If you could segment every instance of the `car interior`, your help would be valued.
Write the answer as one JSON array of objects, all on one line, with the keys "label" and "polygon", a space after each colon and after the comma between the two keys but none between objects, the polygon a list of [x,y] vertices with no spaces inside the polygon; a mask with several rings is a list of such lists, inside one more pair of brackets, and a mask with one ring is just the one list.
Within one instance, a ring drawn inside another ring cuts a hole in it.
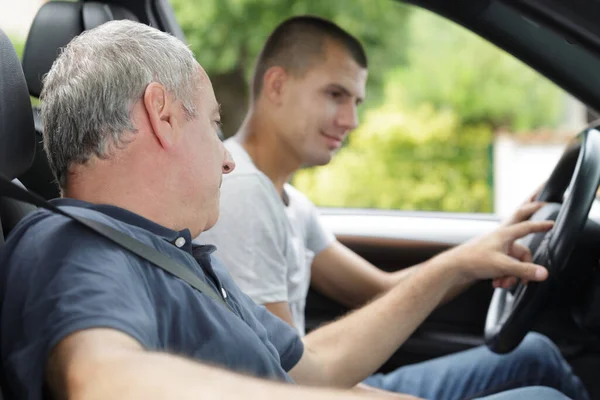
[{"label": "car interior", "polygon": [[[597,272],[600,261],[600,225],[587,217],[600,182],[600,132],[593,123],[574,138],[540,194],[540,199],[550,203],[535,218],[556,220],[557,224],[552,235],[531,237],[528,244],[538,259],[552,265],[556,272],[547,284],[518,285],[510,291],[493,289],[490,282],[480,282],[452,301],[438,308],[380,370],[387,371],[408,364],[468,349],[483,344],[500,353],[511,351],[529,329],[542,332],[554,340],[595,399],[600,397],[600,384],[596,378],[600,366],[600,276]],[[186,40],[168,0],[106,0],[102,1],[48,1],[40,8],[30,29],[21,62],[7,37],[0,29],[0,175],[45,199],[59,197],[60,193],[50,171],[42,144],[42,126],[39,108],[32,105],[30,97],[39,98],[43,75],[48,72],[60,49],[76,35],[110,20],[129,19],[148,24]],[[600,28],[596,22],[600,16],[600,4],[593,0],[574,0],[567,4],[556,0],[468,0],[457,2],[438,0],[409,0],[412,5],[425,8],[463,26],[521,60],[593,109],[600,109]],[[457,235],[470,223],[469,237],[484,232],[500,223],[492,216],[434,215],[409,212],[393,218],[400,227],[410,217],[432,228],[419,238],[406,232],[388,236],[369,229],[345,228],[335,232],[340,241],[383,270],[395,271],[421,262],[467,239]],[[310,290],[306,309],[307,329],[311,330],[344,314],[347,310],[314,290]],[[18,221],[36,208],[0,192],[0,247]],[[359,214],[325,209],[323,215],[346,221],[367,221],[386,212]],[[444,223],[451,228],[441,234],[435,227]]]}]

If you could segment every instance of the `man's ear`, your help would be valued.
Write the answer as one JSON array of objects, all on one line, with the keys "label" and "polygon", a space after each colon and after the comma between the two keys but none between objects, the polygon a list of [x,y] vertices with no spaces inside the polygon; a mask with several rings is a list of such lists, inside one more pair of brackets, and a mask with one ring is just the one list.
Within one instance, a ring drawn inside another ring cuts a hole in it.
[{"label": "man's ear", "polygon": [[273,66],[266,71],[263,78],[263,95],[271,102],[277,105],[282,104],[285,85],[289,77],[286,71],[281,67],[277,66]]},{"label": "man's ear", "polygon": [[144,104],[149,120],[153,132],[162,147],[169,148],[173,145],[174,141],[173,121],[172,108],[173,103],[164,86],[156,82],[152,82],[146,87],[143,97]]}]

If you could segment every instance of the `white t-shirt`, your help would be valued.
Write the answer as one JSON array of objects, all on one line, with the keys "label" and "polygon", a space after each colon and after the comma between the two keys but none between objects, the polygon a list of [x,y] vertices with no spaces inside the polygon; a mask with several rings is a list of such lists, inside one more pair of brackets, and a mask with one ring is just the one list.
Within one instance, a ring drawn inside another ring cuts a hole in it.
[{"label": "white t-shirt", "polygon": [[203,244],[213,244],[217,246],[216,256],[221,260],[242,290],[258,304],[288,302],[296,327],[302,336],[305,331],[305,303],[310,282],[311,266],[314,257],[334,242],[335,238],[332,232],[326,230],[319,221],[318,210],[308,198],[288,183],[284,188],[290,203],[285,205],[270,179],[255,166],[249,155],[235,139],[231,138],[224,142],[236,163],[236,169],[223,177],[220,202],[220,216],[216,225],[196,238],[195,242]]}]

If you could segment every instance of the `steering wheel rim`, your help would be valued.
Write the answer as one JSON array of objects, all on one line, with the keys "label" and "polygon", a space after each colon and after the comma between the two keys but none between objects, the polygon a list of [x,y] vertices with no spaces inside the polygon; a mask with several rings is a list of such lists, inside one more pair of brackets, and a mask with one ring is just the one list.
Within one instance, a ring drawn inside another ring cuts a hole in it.
[{"label": "steering wheel rim", "polygon": [[[541,282],[531,282],[526,285],[519,283],[514,294],[506,289],[499,288],[495,289],[488,311],[485,327],[485,343],[493,352],[501,354],[508,353],[518,346],[535,322],[535,318],[548,301],[553,283],[557,282],[568,263],[571,254],[584,227],[600,181],[600,131],[594,126],[577,135],[569,145],[537,197],[537,200],[552,203],[562,203],[552,230],[545,234],[540,244],[533,251],[533,262],[547,267],[549,274],[548,280]],[[563,202],[563,197],[568,188],[570,189]],[[524,242],[531,242],[532,238],[526,238]]]}]

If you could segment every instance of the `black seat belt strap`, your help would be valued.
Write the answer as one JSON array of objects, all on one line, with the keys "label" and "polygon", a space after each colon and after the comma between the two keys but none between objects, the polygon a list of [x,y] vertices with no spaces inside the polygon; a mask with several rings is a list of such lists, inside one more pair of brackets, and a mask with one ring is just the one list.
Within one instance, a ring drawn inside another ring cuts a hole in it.
[{"label": "black seat belt strap", "polygon": [[134,238],[112,227],[99,222],[82,217],[73,215],[55,206],[34,193],[31,192],[14,184],[2,176],[0,176],[0,195],[40,207],[64,216],[80,224],[99,235],[126,249],[187,283],[194,288],[234,312],[230,305],[208,285],[188,268],[178,263],[161,253],[157,250]]}]

